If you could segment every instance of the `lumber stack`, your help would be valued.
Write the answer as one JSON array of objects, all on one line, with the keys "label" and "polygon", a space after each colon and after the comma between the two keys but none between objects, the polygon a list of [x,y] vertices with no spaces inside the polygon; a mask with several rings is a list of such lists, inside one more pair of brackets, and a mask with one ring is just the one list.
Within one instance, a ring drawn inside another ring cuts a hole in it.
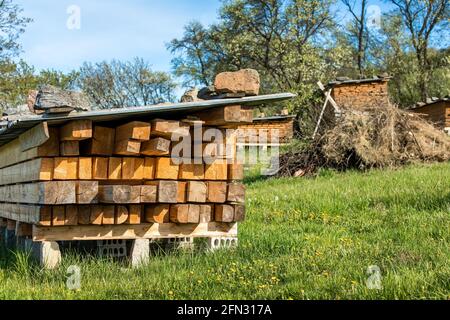
[{"label": "lumber stack", "polygon": [[[243,123],[252,122],[252,113],[250,109],[237,105],[217,108],[190,115],[186,120],[147,119],[138,121],[124,120],[117,124],[111,125],[84,120],[69,121],[57,127],[53,127],[44,122],[24,133],[18,138],[0,147],[0,217],[38,226],[48,227],[75,226],[99,226],[153,224],[170,224],[233,223],[245,220],[245,188],[243,184],[243,166],[236,162],[236,128]],[[193,134],[197,125],[202,125],[200,135]],[[223,136],[223,141],[211,134],[211,130]]]}]

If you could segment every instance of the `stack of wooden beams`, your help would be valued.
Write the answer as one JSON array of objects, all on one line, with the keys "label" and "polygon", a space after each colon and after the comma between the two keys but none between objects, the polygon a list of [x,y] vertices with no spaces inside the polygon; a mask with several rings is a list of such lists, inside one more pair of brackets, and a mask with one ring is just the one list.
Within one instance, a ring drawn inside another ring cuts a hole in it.
[{"label": "stack of wooden beams", "polygon": [[[18,138],[0,147],[0,217],[22,223],[48,227],[91,225],[186,224],[196,224],[213,222],[232,223],[243,221],[245,217],[245,188],[243,184],[243,166],[235,162],[236,136],[233,129],[244,123],[252,122],[252,110],[239,106],[226,106],[198,113],[186,120],[147,119],[143,121],[124,121],[113,126],[102,123],[94,123],[90,120],[79,120],[68,122],[58,127],[53,127],[44,122],[24,133]],[[194,124],[203,124],[203,129],[218,128],[223,132],[228,131],[227,138],[221,145],[203,137],[191,144],[202,146],[203,151],[208,150],[218,158],[212,163],[205,163],[190,156],[191,163],[183,156],[182,162],[178,163],[170,156],[177,143],[172,137],[191,137]],[[229,155],[224,152],[227,148],[235,151]]]}]

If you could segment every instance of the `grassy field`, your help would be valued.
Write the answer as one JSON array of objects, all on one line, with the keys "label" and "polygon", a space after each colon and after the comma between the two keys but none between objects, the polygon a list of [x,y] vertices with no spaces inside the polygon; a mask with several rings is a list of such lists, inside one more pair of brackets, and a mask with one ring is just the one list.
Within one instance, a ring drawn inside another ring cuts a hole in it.
[{"label": "grassy field", "polygon": [[[68,256],[59,270],[53,272],[41,270],[23,254],[14,254],[1,249],[0,258],[0,299],[450,299],[450,163],[409,167],[395,171],[381,171],[337,173],[325,171],[316,179],[294,179],[262,180],[255,175],[248,177],[248,220],[240,226],[240,247],[233,251],[222,251],[212,254],[197,252],[181,252],[162,254],[153,258],[148,266],[133,270],[126,269],[122,264],[91,258],[81,259],[75,255]],[[81,290],[73,291],[66,289],[67,266],[78,264],[82,269]],[[368,289],[368,266],[377,266],[380,271],[380,288]]]}]

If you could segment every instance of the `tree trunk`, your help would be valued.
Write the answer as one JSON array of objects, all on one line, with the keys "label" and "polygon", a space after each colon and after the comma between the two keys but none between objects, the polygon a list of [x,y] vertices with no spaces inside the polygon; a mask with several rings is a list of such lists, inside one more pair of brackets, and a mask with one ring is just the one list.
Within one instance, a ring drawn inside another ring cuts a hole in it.
[{"label": "tree trunk", "polygon": [[366,7],[367,3],[366,0],[363,0],[361,6],[361,14],[359,23],[358,44],[358,57],[357,59],[359,74],[362,79],[364,76],[364,57],[365,53],[364,46],[364,32],[365,28],[366,12]]}]

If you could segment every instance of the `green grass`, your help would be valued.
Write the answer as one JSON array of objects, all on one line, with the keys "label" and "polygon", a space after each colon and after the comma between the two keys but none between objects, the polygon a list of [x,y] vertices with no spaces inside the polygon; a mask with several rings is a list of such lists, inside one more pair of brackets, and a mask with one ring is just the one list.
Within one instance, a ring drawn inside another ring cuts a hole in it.
[{"label": "green grass", "polygon": [[[163,254],[153,258],[148,266],[133,270],[126,269],[123,265],[91,258],[82,259],[73,255],[67,257],[58,271],[43,271],[23,254],[11,254],[2,249],[0,259],[0,299],[450,299],[450,164],[414,166],[399,170],[337,173],[324,170],[317,179],[292,179],[262,180],[253,175],[248,180],[248,219],[239,227],[240,247],[233,251],[222,251],[212,254],[193,252]],[[80,265],[82,272],[82,288],[76,292],[66,289],[67,267],[73,264]],[[382,290],[367,289],[367,268],[373,264],[381,268]]]}]

